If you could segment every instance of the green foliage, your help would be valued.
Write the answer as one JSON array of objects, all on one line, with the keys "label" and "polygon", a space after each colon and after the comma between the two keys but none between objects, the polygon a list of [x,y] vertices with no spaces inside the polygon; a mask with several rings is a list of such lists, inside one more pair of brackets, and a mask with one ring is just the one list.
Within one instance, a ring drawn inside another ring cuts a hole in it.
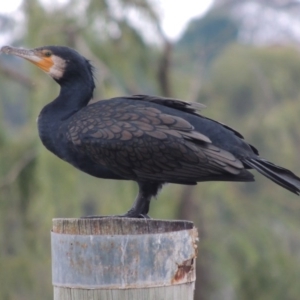
[{"label": "green foliage", "polygon": [[[215,184],[209,187],[209,192],[202,202],[204,224],[212,224],[207,228],[204,252],[213,253],[209,260],[213,275],[213,283],[218,286],[220,292],[228,286],[232,288],[231,299],[297,299],[300,289],[294,280],[300,277],[300,268],[299,199],[276,186],[271,182],[259,175],[255,174],[257,182],[250,184]],[[214,63],[210,76],[204,84],[199,96],[199,101],[208,105],[205,115],[209,116],[236,128],[253,144],[260,150],[262,156],[278,164],[293,170],[296,174],[300,174],[300,162],[297,158],[300,146],[299,139],[300,135],[297,124],[300,111],[300,95],[299,84],[300,56],[296,50],[288,47],[259,48],[234,45],[225,51]],[[210,290],[208,298],[215,293]]]},{"label": "green foliage", "polygon": [[213,61],[220,52],[229,44],[237,40],[238,32],[238,25],[226,14],[212,12],[201,18],[196,18],[189,22],[189,24],[186,30],[177,44],[177,48],[186,54],[189,54],[191,59],[194,61],[201,61],[208,65]]}]

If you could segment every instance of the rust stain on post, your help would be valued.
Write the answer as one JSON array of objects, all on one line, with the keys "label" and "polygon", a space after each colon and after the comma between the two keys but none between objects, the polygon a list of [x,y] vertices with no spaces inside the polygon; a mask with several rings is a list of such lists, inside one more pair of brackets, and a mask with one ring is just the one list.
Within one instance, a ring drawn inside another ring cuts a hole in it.
[{"label": "rust stain on post", "polygon": [[191,238],[192,246],[194,250],[194,255],[189,259],[185,260],[181,263],[177,265],[177,270],[171,282],[173,284],[175,284],[187,282],[191,282],[195,280],[195,265],[196,259],[198,252],[198,248],[197,244],[199,239],[198,236],[198,231],[194,228],[190,230],[189,231]]},{"label": "rust stain on post", "polygon": [[172,284],[177,284],[183,282],[192,281],[193,274],[192,273],[194,270],[194,258],[190,258],[192,259],[185,260],[182,264],[178,265],[178,268],[173,279],[171,280]]}]

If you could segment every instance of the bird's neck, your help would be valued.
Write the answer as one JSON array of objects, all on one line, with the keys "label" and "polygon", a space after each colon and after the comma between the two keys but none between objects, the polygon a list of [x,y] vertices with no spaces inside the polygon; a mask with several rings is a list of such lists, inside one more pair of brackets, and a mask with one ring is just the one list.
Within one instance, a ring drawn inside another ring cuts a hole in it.
[{"label": "bird's neck", "polygon": [[69,118],[88,104],[93,95],[93,86],[89,85],[85,85],[81,83],[76,83],[72,82],[74,83],[70,85],[62,85],[59,96],[54,100],[43,108],[39,116],[38,120],[38,124],[39,134],[42,141],[45,146],[51,151],[58,155],[56,148],[56,141],[59,129]]},{"label": "bird's neck", "polygon": [[75,113],[81,109],[86,106],[91,99],[93,95],[93,91],[94,87],[90,84],[86,84],[86,85],[81,82],[77,83],[73,82],[70,84],[65,84],[61,86],[60,93],[57,98],[43,108],[40,115],[40,118],[44,118],[48,121],[52,120],[54,122],[58,122],[63,121],[67,119]]}]

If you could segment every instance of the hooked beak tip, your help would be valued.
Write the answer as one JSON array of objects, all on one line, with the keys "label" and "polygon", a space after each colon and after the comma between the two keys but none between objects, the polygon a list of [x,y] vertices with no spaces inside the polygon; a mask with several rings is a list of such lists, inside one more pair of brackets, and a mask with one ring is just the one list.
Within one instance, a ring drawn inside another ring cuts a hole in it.
[{"label": "hooked beak tip", "polygon": [[2,48],[1,46],[0,52],[7,54],[9,54],[13,48],[10,46],[3,46]]}]

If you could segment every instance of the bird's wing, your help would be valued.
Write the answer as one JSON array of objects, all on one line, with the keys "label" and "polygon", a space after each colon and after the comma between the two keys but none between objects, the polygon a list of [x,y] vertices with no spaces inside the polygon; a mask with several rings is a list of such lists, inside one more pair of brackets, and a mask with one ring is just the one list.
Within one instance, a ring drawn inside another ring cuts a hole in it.
[{"label": "bird's wing", "polygon": [[141,95],[134,95],[132,96],[124,97],[125,99],[132,100],[144,101],[161,105],[179,110],[193,114],[198,114],[197,112],[205,108],[206,108],[206,106],[200,103],[196,102],[188,102],[173,98],[161,97],[162,96]]},{"label": "bird's wing", "polygon": [[[196,102],[187,102],[177,99],[157,96],[143,95],[132,95],[134,96],[129,96],[124,98],[132,100],[145,101],[155,103],[172,108],[186,112],[197,115],[199,115],[199,111],[200,111],[205,108],[206,108],[206,106],[200,103]],[[224,127],[235,134],[238,138],[244,139],[243,135],[239,132],[233,128],[225,124],[201,115],[202,118],[209,119],[209,120],[218,124]],[[253,146],[249,144],[250,148],[251,147],[255,154],[259,155],[258,150]]]},{"label": "bird's wing", "polygon": [[213,145],[208,137],[194,130],[193,126],[182,118],[164,113],[158,106],[154,107],[146,103],[138,102],[133,104],[126,101],[109,101],[88,106],[72,117],[68,125],[67,136],[74,150],[79,151],[87,155],[98,164],[104,165],[125,178],[133,179],[185,183],[193,183],[197,181],[212,180],[226,180],[226,176],[233,177],[243,170],[243,164],[230,153]]}]

